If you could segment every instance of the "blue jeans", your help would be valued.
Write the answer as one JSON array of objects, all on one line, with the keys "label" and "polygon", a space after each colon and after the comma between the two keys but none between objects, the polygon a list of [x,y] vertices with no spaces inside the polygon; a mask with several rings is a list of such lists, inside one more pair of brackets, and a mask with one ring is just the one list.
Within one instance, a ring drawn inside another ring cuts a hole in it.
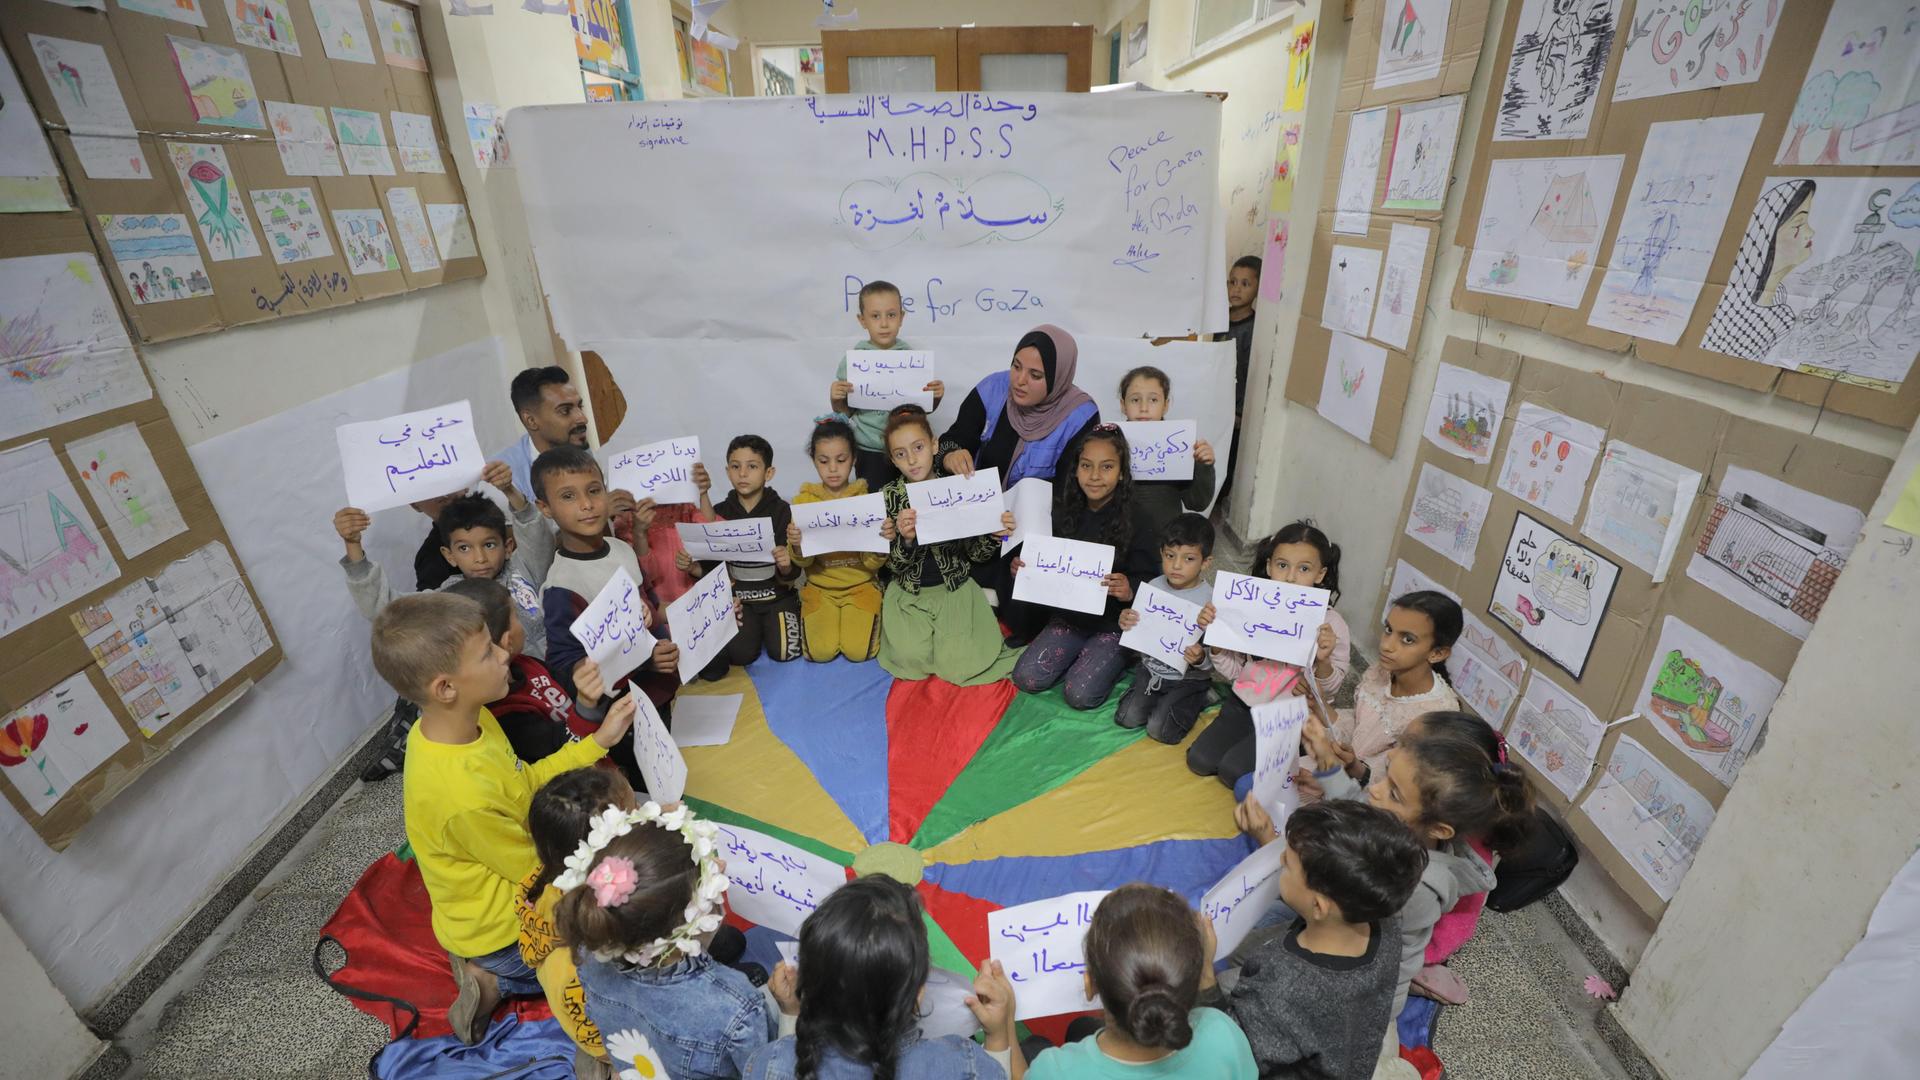
[{"label": "blue jeans", "polygon": [[519,950],[518,943],[514,943],[486,955],[470,958],[473,962],[496,976],[502,996],[539,996],[543,994],[543,989],[538,982],[536,974],[524,961]]}]

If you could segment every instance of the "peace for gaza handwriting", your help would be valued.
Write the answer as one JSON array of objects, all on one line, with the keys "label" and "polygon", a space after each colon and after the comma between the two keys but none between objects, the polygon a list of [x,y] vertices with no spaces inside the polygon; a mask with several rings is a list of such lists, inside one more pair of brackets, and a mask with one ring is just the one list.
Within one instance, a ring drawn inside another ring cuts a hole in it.
[{"label": "peace for gaza handwriting", "polygon": [[[1182,193],[1172,190],[1166,195],[1147,198],[1153,189],[1169,189],[1189,167],[1206,159],[1205,150],[1197,147],[1183,152],[1169,145],[1175,138],[1162,129],[1136,143],[1114,146],[1106,156],[1110,168],[1123,178],[1123,209],[1134,217],[1129,231],[1147,234],[1188,235],[1192,230],[1200,208]],[[1163,254],[1143,239],[1128,243],[1123,254],[1110,260],[1113,265],[1150,274],[1152,263]],[[1150,165],[1148,158],[1157,158]]]},{"label": "peace for gaza handwriting", "polygon": [[[931,325],[966,314],[968,303],[965,298],[953,298],[941,292],[946,280],[939,277],[930,277],[922,288],[905,290],[902,295],[902,307],[907,315],[925,315]],[[1016,313],[1044,309],[1046,305],[1042,296],[1028,288],[1002,286],[988,286],[977,289],[972,296],[971,307],[983,313]],[[859,295],[866,282],[856,275],[843,275],[843,310],[849,313],[858,312]]]}]

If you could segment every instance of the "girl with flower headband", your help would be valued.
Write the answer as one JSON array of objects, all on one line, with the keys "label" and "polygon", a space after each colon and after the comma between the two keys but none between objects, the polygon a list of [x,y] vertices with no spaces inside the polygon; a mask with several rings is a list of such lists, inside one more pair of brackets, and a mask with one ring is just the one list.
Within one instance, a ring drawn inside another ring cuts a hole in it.
[{"label": "girl with flower headband", "polygon": [[[802,533],[797,523],[789,523],[785,537],[794,563],[806,570],[806,579],[799,591],[806,655],[811,661],[826,662],[841,654],[854,663],[871,659],[877,650],[883,594],[875,578],[888,557],[884,552],[833,552],[807,556],[802,554]],[[803,483],[794,506],[868,495],[867,481],[854,476],[857,457],[854,428],[846,415],[829,414],[815,418],[806,451],[816,467],[820,483]]]},{"label": "girl with flower headband", "polygon": [[763,992],[745,975],[714,960],[709,947],[723,923],[723,896],[729,884],[714,839],[718,828],[681,805],[669,810],[649,801],[632,811],[613,804],[592,819],[586,839],[564,861],[565,869],[553,883],[563,894],[554,911],[559,936],[573,947],[588,1017],[601,1029],[612,1059],[622,1065],[642,1047],[676,1080],[728,1080],[741,1075],[750,1056],[775,1037],[778,1021]]}]

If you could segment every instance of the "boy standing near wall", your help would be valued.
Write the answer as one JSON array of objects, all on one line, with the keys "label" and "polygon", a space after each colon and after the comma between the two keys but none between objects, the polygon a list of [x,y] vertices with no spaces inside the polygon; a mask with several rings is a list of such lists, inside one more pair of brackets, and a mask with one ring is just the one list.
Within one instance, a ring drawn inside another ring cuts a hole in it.
[{"label": "boy standing near wall", "polygon": [[1214,335],[1214,341],[1234,340],[1236,349],[1236,377],[1234,387],[1234,437],[1232,451],[1228,458],[1221,484],[1223,497],[1230,490],[1236,461],[1241,449],[1241,424],[1249,374],[1252,338],[1256,317],[1255,306],[1262,270],[1262,259],[1258,256],[1249,255],[1238,258],[1231,267],[1228,282],[1229,330]]}]

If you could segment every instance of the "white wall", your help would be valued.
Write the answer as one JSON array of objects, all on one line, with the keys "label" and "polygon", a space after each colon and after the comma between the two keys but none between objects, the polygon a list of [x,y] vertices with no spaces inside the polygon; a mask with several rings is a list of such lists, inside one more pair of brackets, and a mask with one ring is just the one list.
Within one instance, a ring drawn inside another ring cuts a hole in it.
[{"label": "white wall", "polygon": [[72,1076],[94,1059],[105,1046],[80,1021],[64,997],[57,993],[43,968],[10,925],[0,919],[0,984],[7,988],[5,1009],[0,1009],[0,1046],[6,1046],[6,1056],[0,1059],[0,1078],[7,1080],[52,1080]]},{"label": "white wall", "polygon": [[[948,27],[970,24],[986,27],[1007,26],[1094,24],[1101,18],[1105,0],[912,0],[846,0],[836,8],[858,11],[859,18],[851,28],[861,30]],[[817,0],[733,0],[721,11],[736,14],[742,35],[760,45],[817,43],[820,39],[814,21],[822,9]],[[1104,79],[1096,74],[1095,83]]]}]

